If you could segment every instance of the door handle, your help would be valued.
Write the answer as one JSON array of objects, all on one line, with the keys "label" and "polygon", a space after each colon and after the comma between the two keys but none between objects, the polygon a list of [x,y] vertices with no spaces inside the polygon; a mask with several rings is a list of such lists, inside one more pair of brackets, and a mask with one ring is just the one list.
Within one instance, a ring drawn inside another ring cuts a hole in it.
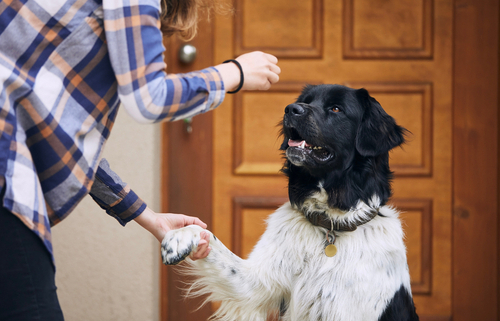
[{"label": "door handle", "polygon": [[[185,44],[179,48],[178,57],[179,57],[179,61],[184,64],[191,64],[195,59],[197,54],[197,50],[196,47],[190,44]],[[184,118],[185,129],[188,134],[192,134],[192,118],[190,117],[185,119]]]},{"label": "door handle", "polygon": [[192,63],[195,59],[197,54],[197,50],[196,47],[190,44],[185,44],[179,48],[178,57],[179,55],[179,61],[184,64],[188,64]]}]

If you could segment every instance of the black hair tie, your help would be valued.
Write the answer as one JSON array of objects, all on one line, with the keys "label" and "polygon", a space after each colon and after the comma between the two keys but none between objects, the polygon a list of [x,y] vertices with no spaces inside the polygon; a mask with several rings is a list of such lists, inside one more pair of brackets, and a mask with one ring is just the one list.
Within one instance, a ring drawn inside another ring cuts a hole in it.
[{"label": "black hair tie", "polygon": [[237,60],[233,59],[230,59],[225,61],[222,63],[227,63],[232,62],[235,64],[236,64],[240,71],[240,82],[238,86],[235,90],[231,91],[229,91],[226,93],[232,94],[236,93],[243,87],[244,81],[244,76],[242,68],[240,64]]}]

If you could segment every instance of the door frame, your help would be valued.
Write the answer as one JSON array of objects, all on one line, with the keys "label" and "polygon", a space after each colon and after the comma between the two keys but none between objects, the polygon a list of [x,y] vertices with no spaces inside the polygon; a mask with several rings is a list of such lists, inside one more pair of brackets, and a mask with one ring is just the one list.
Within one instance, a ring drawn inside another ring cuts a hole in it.
[{"label": "door frame", "polygon": [[[452,170],[453,211],[452,220],[452,320],[457,321],[482,320],[497,320],[500,316],[500,240],[499,236],[500,224],[498,217],[500,210],[499,149],[500,133],[499,95],[500,57],[499,0],[454,0],[453,5],[453,72],[452,141],[453,145]],[[197,216],[210,225],[212,214],[212,114],[208,113],[193,119],[193,133],[187,134],[184,122],[166,123],[162,128],[162,182],[161,186],[162,212],[178,212]],[[171,268],[161,265],[160,272],[160,317],[162,321],[197,320],[206,319],[212,312],[209,304],[195,313],[190,313],[199,301],[177,300],[182,296],[177,279]],[[192,42],[201,53],[193,65],[185,66],[175,63],[180,42],[173,39],[166,40],[167,60],[171,62],[169,72],[176,73],[199,69],[213,65],[213,21],[201,23],[197,38]],[[176,309],[168,309],[170,303]]]},{"label": "door frame", "polygon": [[[453,51],[453,187],[452,295],[452,304],[453,320],[496,320],[500,317],[499,272],[498,262],[500,247],[498,236],[500,227],[498,218],[499,208],[499,143],[499,134],[498,130],[500,121],[498,112],[499,102],[499,0],[455,0],[454,4]],[[475,262],[489,262],[486,264],[479,264]]]},{"label": "door frame", "polygon": [[[172,122],[162,124],[161,137],[161,212],[180,213],[198,217],[210,227],[212,219],[212,141],[212,113],[208,112],[193,118],[190,124],[183,121]],[[210,305],[197,309],[203,302],[203,298],[184,300],[184,293],[181,289],[183,278],[175,272],[175,267],[168,267],[162,264],[160,259],[160,320],[170,320],[195,321],[206,320],[212,314]],[[198,25],[198,35],[188,43],[196,47],[197,53],[195,60],[190,64],[185,64],[178,62],[178,50],[185,43],[174,37],[163,39],[166,50],[165,60],[168,65],[168,73],[184,73],[194,70],[199,70],[213,65],[214,42],[213,29],[213,20],[201,20]],[[188,133],[188,124],[192,130]],[[176,309],[169,308],[171,305]]]}]

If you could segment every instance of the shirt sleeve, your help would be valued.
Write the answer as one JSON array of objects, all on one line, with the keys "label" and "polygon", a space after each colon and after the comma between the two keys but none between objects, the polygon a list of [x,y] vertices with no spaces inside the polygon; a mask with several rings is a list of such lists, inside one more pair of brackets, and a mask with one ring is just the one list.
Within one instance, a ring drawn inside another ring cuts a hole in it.
[{"label": "shirt sleeve", "polygon": [[129,222],[141,214],[146,209],[147,204],[134,193],[127,184],[120,179],[117,174],[112,171],[107,160],[103,158],[100,163],[96,173],[94,182],[91,188],[90,194],[94,201],[111,216],[118,220],[120,224],[124,226]]},{"label": "shirt sleeve", "polygon": [[123,106],[133,118],[140,122],[148,123],[166,120],[172,121],[193,116],[215,108],[223,101],[225,94],[224,86],[220,75],[216,68],[211,67],[203,70],[184,74],[175,74],[167,75],[163,54],[164,54],[163,38],[160,28],[160,0],[125,1],[121,0],[103,0],[104,16],[104,26],[110,59],[118,84],[118,94]]}]

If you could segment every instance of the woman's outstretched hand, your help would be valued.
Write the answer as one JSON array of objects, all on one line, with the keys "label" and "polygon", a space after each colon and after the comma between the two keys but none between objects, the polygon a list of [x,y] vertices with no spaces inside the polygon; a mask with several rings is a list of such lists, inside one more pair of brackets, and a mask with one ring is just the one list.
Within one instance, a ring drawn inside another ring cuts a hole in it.
[{"label": "woman's outstretched hand", "polygon": [[[161,213],[156,213],[147,207],[145,211],[134,219],[137,223],[150,232],[161,242],[168,231],[190,225],[198,225],[205,229],[208,226],[198,218],[181,214]],[[194,260],[205,258],[210,253],[209,240],[209,234],[202,231],[201,236],[202,238],[199,243],[197,252],[191,254],[191,258]]]},{"label": "woman's outstretched hand", "polygon": [[[277,64],[278,60],[275,56],[259,51],[255,51],[240,56],[235,59],[241,64],[244,76],[243,90],[268,90],[271,86],[279,81],[279,75],[281,70]],[[240,80],[240,72],[236,64],[230,62],[216,66],[222,77],[226,91],[231,91],[238,87]]]}]

